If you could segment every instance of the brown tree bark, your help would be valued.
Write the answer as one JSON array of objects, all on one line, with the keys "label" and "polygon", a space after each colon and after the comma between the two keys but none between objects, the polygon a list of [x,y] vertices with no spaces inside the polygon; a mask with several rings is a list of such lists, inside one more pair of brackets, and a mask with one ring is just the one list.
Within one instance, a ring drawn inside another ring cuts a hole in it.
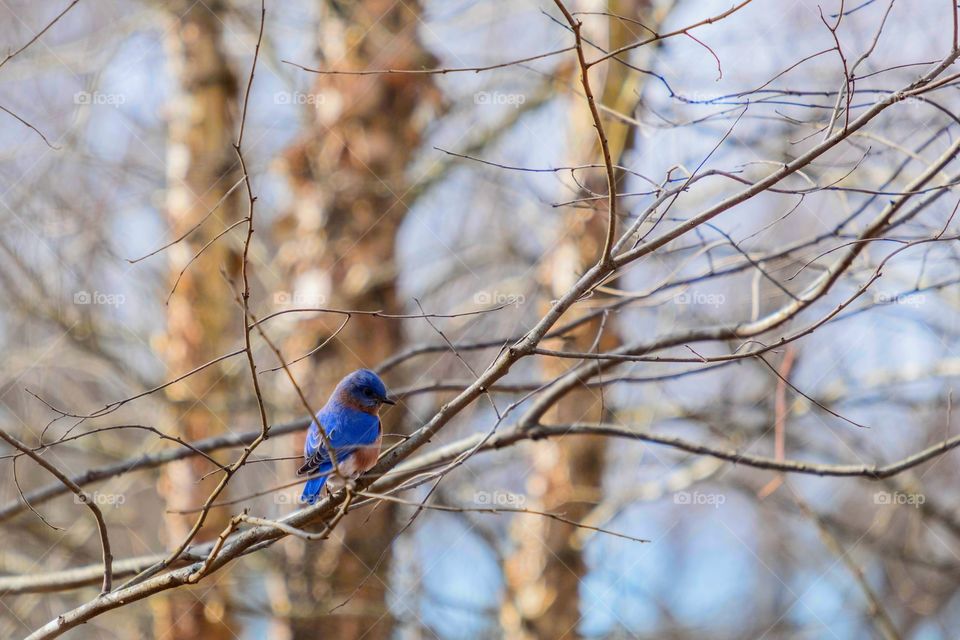
[{"label": "brown tree bark", "polygon": [[[587,570],[575,527],[548,518],[516,518],[511,526],[515,552],[505,562],[506,599],[501,614],[502,625],[510,638],[560,638],[577,636],[576,628],[582,615],[578,589]],[[602,439],[582,436],[567,436],[535,443],[531,448],[526,507],[561,513],[573,520],[583,520],[602,497],[606,442]],[[608,218],[607,201],[599,201],[591,210],[572,208],[566,216],[562,240],[543,264],[540,274],[545,289],[553,299],[559,297],[602,253]],[[601,68],[592,68],[591,83],[600,103],[624,114],[631,114],[636,107],[639,75],[613,61]],[[607,410],[600,390],[583,387],[565,396],[541,421],[545,424],[566,424],[602,421]],[[614,349],[618,342],[612,319],[590,321],[562,339],[544,342],[545,348],[581,351]],[[581,95],[576,97],[571,123],[573,141],[571,164],[597,162],[601,155],[592,117]],[[605,118],[604,128],[615,164],[636,141],[635,128],[619,119]],[[639,39],[643,34],[641,27],[610,17],[605,41],[609,50]],[[652,25],[648,0],[610,0],[606,11]],[[606,176],[600,169],[584,176],[585,193],[607,193]],[[558,377],[573,364],[558,358],[544,361],[544,380]],[[590,309],[586,302],[571,308],[562,321],[572,321]],[[571,67],[570,84],[580,90],[579,67]],[[617,184],[624,178],[618,173]]]},{"label": "brown tree bark", "polygon": [[[237,83],[222,48],[220,3],[171,3],[167,6],[171,22],[165,41],[175,92],[168,106],[167,191],[166,210],[171,237],[179,237],[199,222],[217,203],[240,177],[232,146],[236,135]],[[167,332],[157,342],[170,373],[182,374],[226,352],[242,329],[232,291],[220,272],[235,276],[239,266],[239,257],[227,235],[205,249],[202,256],[187,268],[167,306]],[[152,600],[156,637],[211,640],[235,638],[226,609],[227,591],[222,578],[202,587],[202,597],[183,590]],[[185,440],[192,441],[224,432],[229,414],[230,380],[226,368],[210,367],[167,389],[167,396],[173,405],[172,426]],[[199,480],[212,469],[208,462],[199,457],[170,464],[160,478],[159,489],[170,511],[201,506],[220,478],[215,475]],[[244,214],[235,193],[196,231],[168,250],[170,271],[168,286],[172,286],[193,255]],[[178,544],[186,537],[198,515],[165,515],[165,537],[168,548]],[[226,510],[213,510],[196,540],[212,539],[225,525]]]},{"label": "brown tree bark", "polygon": [[[279,262],[290,286],[277,297],[299,307],[324,306],[397,312],[395,250],[396,234],[408,208],[412,181],[407,171],[425,126],[440,99],[430,76],[408,75],[337,76],[317,75],[308,104],[312,106],[309,125],[301,140],[286,153],[286,166],[296,202],[274,229],[280,243]],[[390,547],[397,528],[393,510],[383,504],[377,510],[348,515],[330,542],[287,545],[289,597],[298,611],[312,611],[316,617],[299,615],[291,623],[294,638],[314,639],[321,624],[326,638],[389,638],[393,624],[386,601]],[[340,3],[336,12],[324,1],[318,45],[324,69],[422,68],[435,64],[418,40],[418,4],[388,0]],[[401,328],[398,322],[355,315],[337,338],[312,357],[292,369],[317,410],[341,376],[360,367],[371,367],[401,346]],[[291,359],[308,352],[334,333],[344,318],[327,314],[300,321],[283,348]],[[384,413],[384,433],[400,430],[402,406]],[[349,604],[330,615],[329,610],[352,594]],[[385,437],[384,447],[397,441]]]}]

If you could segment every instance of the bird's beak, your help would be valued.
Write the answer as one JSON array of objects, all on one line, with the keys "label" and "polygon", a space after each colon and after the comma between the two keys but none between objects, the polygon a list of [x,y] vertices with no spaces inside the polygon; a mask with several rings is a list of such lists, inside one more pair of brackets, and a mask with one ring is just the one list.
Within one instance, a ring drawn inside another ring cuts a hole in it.
[{"label": "bird's beak", "polygon": [[389,395],[385,396],[381,400],[384,404],[393,405],[397,404],[397,400],[396,398]]}]

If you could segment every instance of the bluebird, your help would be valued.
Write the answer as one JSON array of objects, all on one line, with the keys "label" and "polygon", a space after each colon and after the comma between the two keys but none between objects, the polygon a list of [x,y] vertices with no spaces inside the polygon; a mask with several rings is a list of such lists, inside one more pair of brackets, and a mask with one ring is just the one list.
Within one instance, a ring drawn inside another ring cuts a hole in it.
[{"label": "bluebird", "polygon": [[330,454],[319,431],[321,424],[335,453],[340,474],[351,481],[376,465],[381,446],[382,433],[379,411],[383,404],[395,405],[395,400],[389,396],[382,380],[372,370],[360,369],[344,377],[337,385],[326,404],[319,412],[309,427],[304,447],[305,462],[298,470],[298,475],[318,475],[306,483],[300,500],[312,504],[319,498],[322,490],[328,479],[334,472]]}]

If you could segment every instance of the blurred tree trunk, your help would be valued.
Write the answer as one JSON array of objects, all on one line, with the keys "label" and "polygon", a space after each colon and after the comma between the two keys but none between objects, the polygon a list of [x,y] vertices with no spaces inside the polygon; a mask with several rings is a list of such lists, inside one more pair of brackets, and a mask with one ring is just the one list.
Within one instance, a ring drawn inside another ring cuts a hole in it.
[{"label": "blurred tree trunk", "polygon": [[[505,563],[506,597],[500,620],[509,638],[556,638],[576,636],[581,613],[579,589],[587,570],[575,527],[546,518],[515,518],[511,529],[515,550]],[[600,437],[570,436],[536,442],[531,448],[531,468],[527,483],[527,507],[560,513],[573,520],[583,520],[602,497],[606,441]],[[543,289],[554,299],[563,294],[601,256],[608,222],[608,204],[605,199],[593,201],[590,209],[569,207],[562,232],[563,238],[544,262],[540,273]],[[591,69],[591,86],[600,103],[624,114],[632,115],[638,102],[640,75],[614,61]],[[570,86],[575,88],[570,130],[572,165],[600,162],[601,155],[593,120],[583,98],[578,65],[568,68]],[[564,424],[601,421],[606,411],[600,389],[581,388],[566,395],[543,419],[544,424]],[[544,342],[545,348],[581,351],[616,349],[618,339],[611,317],[605,321],[593,320],[561,339]],[[603,122],[613,161],[617,164],[637,140],[634,126],[607,116]],[[610,17],[605,39],[608,51],[644,37],[641,26]],[[604,10],[641,22],[655,29],[648,0],[610,0]],[[580,196],[607,193],[606,174],[600,169],[579,174],[585,187]],[[567,360],[546,359],[543,365],[544,380],[558,377],[571,366]],[[559,323],[573,320],[591,310],[587,300],[572,308]],[[600,22],[590,19],[584,36],[600,39],[594,28]],[[618,171],[617,182],[620,191],[624,176]],[[550,302],[544,299],[542,312]]]},{"label": "blurred tree trunk", "polygon": [[[406,172],[440,97],[429,75],[317,76],[308,103],[311,109],[309,125],[299,141],[286,153],[286,167],[294,196],[293,208],[276,223],[280,268],[287,278],[287,289],[275,298],[298,307],[322,306],[395,312],[403,308],[396,298],[395,242],[398,229],[408,210],[412,180]],[[384,505],[348,516],[328,543],[287,544],[289,597],[299,611],[313,611],[317,617],[299,616],[291,623],[294,638],[313,639],[322,625],[323,636],[340,640],[363,637],[369,640],[389,637],[393,626],[386,599],[391,541],[398,529],[393,509]],[[418,40],[419,8],[416,3],[396,3],[391,0],[365,0],[357,3],[321,2],[318,41],[320,66],[334,69],[419,68],[435,64]],[[317,410],[338,380],[354,369],[373,366],[400,347],[402,336],[399,322],[355,315],[343,331],[321,351],[296,365],[293,371]],[[336,331],[344,317],[324,313],[314,317],[303,315],[283,347],[288,360],[308,353]],[[398,432],[403,409],[398,407],[386,413],[383,432]],[[363,585],[344,608],[329,616],[329,610]],[[385,447],[397,441],[386,437]]]},{"label": "blurred tree trunk", "polygon": [[[165,39],[174,93],[168,106],[167,193],[166,209],[171,237],[180,237],[208,213],[240,177],[232,147],[235,138],[237,85],[222,48],[220,3],[192,4],[188,2],[166,5],[171,23]],[[209,247],[186,271],[167,307],[167,332],[158,345],[171,375],[184,373],[229,350],[242,330],[232,292],[220,272],[235,275],[240,263],[226,236]],[[220,578],[202,587],[202,596],[179,590],[154,600],[155,637],[214,640],[237,637],[226,615],[226,581]],[[187,442],[224,432],[231,386],[223,368],[213,366],[167,389],[174,408],[173,426]],[[212,470],[209,462],[197,457],[169,465],[161,477],[159,490],[170,510],[201,506],[220,478],[215,473],[202,482],[199,478]],[[169,288],[193,255],[225,228],[243,215],[239,201],[232,195],[196,232],[168,250],[170,263]],[[198,515],[166,515],[165,534],[167,547],[178,544],[188,533]],[[196,540],[212,539],[225,525],[226,510],[213,510]]]}]

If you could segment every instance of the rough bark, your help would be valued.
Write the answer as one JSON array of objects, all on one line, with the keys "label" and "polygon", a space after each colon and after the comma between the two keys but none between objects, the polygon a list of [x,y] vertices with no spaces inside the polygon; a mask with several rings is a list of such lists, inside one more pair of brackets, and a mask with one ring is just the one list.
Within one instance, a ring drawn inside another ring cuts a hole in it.
[{"label": "rough bark", "polygon": [[[403,75],[335,76],[318,75],[307,104],[311,116],[301,140],[286,153],[286,168],[294,194],[294,207],[279,220],[274,231],[280,242],[279,262],[288,284],[276,299],[297,307],[324,306],[396,312],[402,308],[396,297],[395,237],[409,205],[411,178],[406,172],[439,96],[430,77]],[[346,517],[329,543],[290,544],[287,548],[289,598],[297,610],[315,612],[290,621],[294,638],[315,638],[320,623],[327,638],[388,638],[394,625],[386,602],[390,546],[397,528],[393,510],[384,505],[376,510]],[[318,43],[321,67],[341,69],[418,68],[434,64],[418,41],[419,7],[414,3],[369,0],[353,3],[338,3],[335,11],[324,1]],[[314,356],[297,364],[293,370],[317,410],[338,380],[353,369],[372,366],[399,348],[402,337],[399,323],[355,315],[339,336]],[[300,320],[283,349],[291,359],[308,352],[333,333],[344,318],[330,314]],[[397,407],[384,414],[384,433],[399,432],[403,408]],[[330,615],[329,610],[352,594],[349,604]],[[384,447],[397,440],[385,437]]]},{"label": "rough bark", "polygon": [[[578,589],[587,569],[576,531],[572,526],[547,518],[515,518],[512,528],[514,552],[505,563],[506,597],[500,620],[510,638],[552,638],[575,637],[582,614]],[[583,520],[602,496],[606,444],[602,439],[571,435],[536,443],[531,447],[526,506],[535,509],[560,512],[572,520]],[[571,208],[565,219],[563,238],[544,262],[539,273],[545,289],[555,299],[601,256],[607,227],[608,203],[598,199],[590,210]],[[591,82],[600,103],[629,116],[637,105],[638,74],[612,61],[591,71]],[[565,396],[541,421],[545,424],[567,424],[602,421],[607,408],[599,390],[583,387]],[[575,97],[571,124],[571,164],[594,162],[601,156],[592,118],[581,95]],[[607,319],[600,334],[602,320],[590,321],[560,341],[543,343],[546,348],[581,351],[614,349],[618,343],[612,317]],[[636,131],[621,120],[605,118],[604,126],[613,160],[617,163],[636,141]],[[640,38],[642,28],[611,17],[605,39],[610,50]],[[611,0],[603,10],[650,24],[648,0]],[[583,197],[592,193],[606,194],[607,186],[602,169],[585,176]],[[544,380],[558,377],[571,365],[569,361],[549,359],[544,362]],[[587,304],[574,306],[563,318],[570,321],[590,309]],[[579,67],[570,69],[570,84],[579,89]],[[623,175],[617,175],[618,184],[622,184]]]},{"label": "rough bark", "polygon": [[[180,237],[208,213],[240,177],[231,145],[236,134],[237,84],[222,47],[220,3],[166,6],[170,23],[165,42],[175,92],[168,106],[167,191],[166,208],[170,237]],[[221,272],[236,276],[240,258],[226,236],[204,250],[203,255],[186,270],[167,306],[167,332],[156,344],[170,373],[181,374],[227,351],[241,328],[232,293]],[[172,404],[171,428],[189,442],[225,432],[231,385],[226,369],[213,366],[169,388],[167,395]],[[204,585],[202,599],[184,590],[153,600],[156,637],[219,639],[235,638],[226,610],[227,590],[222,578],[216,586]],[[212,467],[200,457],[169,464],[160,478],[159,490],[170,510],[192,508],[203,503],[219,478],[215,476],[200,480]],[[192,256],[230,224],[243,216],[239,201],[232,195],[197,231],[169,250],[169,288]],[[174,546],[187,535],[197,516],[165,515],[166,546]],[[226,511],[214,509],[196,540],[210,540],[224,527]]]}]

